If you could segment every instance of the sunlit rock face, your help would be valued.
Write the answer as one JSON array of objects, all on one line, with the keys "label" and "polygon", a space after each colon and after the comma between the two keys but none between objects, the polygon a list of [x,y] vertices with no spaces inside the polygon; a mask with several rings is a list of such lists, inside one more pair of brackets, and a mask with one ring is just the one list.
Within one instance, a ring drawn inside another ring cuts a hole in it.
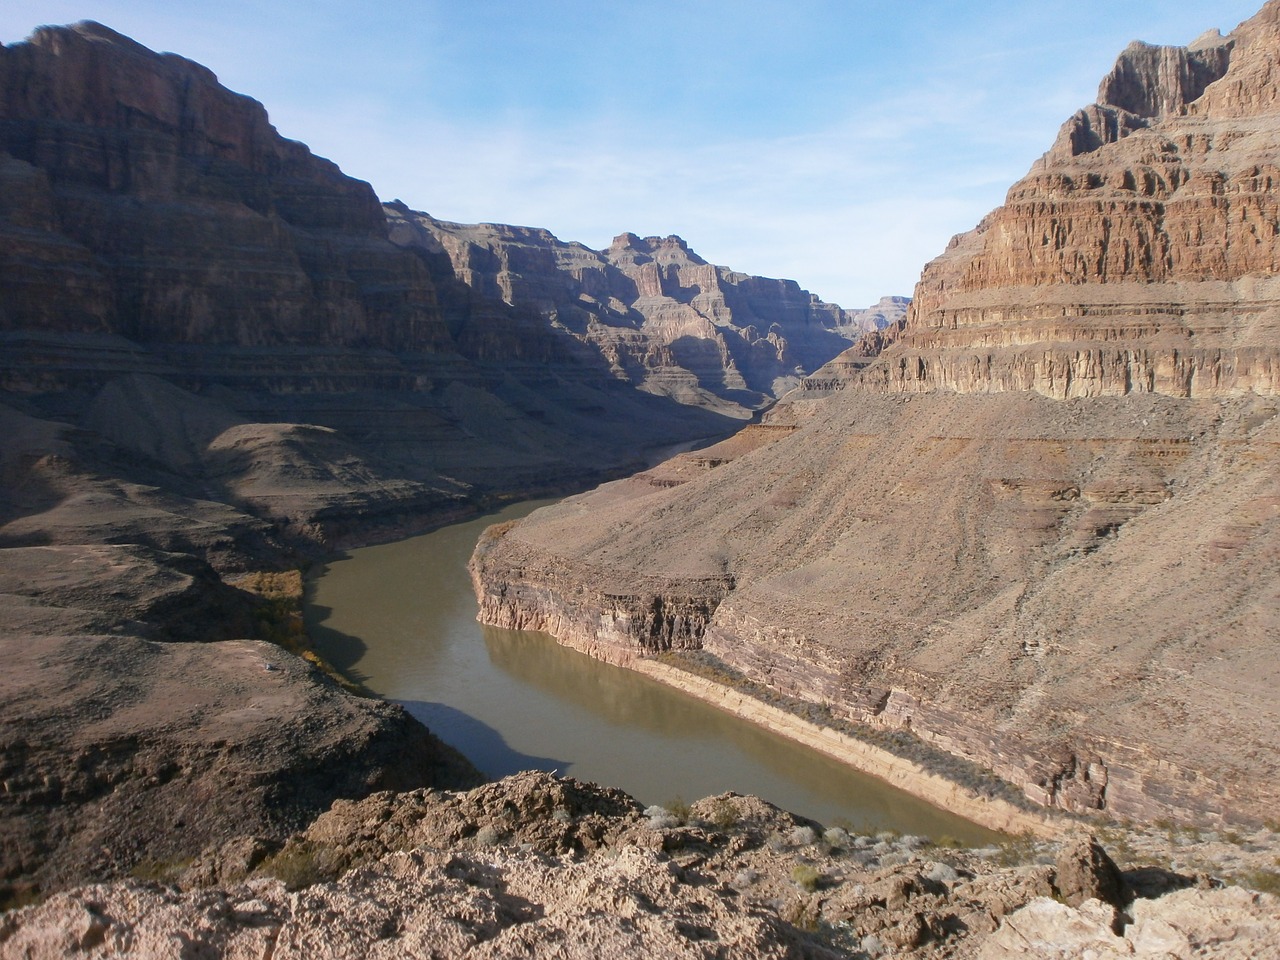
[{"label": "sunlit rock face", "polygon": [[1099,102],[1068,119],[1051,150],[1009,192],[1007,201],[924,270],[897,360],[877,375],[889,389],[1032,390],[1058,399],[1151,392],[1178,397],[1220,397],[1249,393],[1272,395],[1280,388],[1280,366],[1276,365],[1280,255],[1277,190],[1280,185],[1280,104],[1276,100],[1277,9],[1271,5],[1229,37],[1208,33],[1188,49],[1131,44],[1099,87]]}]

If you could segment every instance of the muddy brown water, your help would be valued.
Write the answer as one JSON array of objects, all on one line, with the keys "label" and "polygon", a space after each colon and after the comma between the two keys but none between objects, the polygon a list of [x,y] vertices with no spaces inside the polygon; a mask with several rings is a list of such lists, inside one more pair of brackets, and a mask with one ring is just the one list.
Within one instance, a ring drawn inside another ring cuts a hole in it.
[{"label": "muddy brown water", "polygon": [[546,634],[488,628],[476,622],[477,607],[465,565],[481,531],[490,524],[521,517],[542,504],[535,501],[399,542],[358,549],[318,570],[308,585],[307,623],[319,652],[374,693],[398,702],[492,777],[538,768],[621,788],[648,805],[693,800],[730,790],[756,796],[827,825],[838,824],[864,831],[894,830],[979,844],[996,839],[997,835],[831,759],[646,677],[561,646]]}]

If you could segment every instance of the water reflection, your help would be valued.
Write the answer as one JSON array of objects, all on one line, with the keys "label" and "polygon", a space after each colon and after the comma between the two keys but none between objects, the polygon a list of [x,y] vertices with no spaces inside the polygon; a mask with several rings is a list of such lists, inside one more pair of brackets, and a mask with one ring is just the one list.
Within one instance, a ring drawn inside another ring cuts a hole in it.
[{"label": "water reflection", "polygon": [[598,661],[560,645],[544,634],[483,628],[475,620],[476,606],[464,564],[484,526],[526,514],[537,505],[521,504],[492,515],[404,541],[357,550],[327,565],[308,585],[308,626],[320,652],[374,692],[398,701],[492,777],[526,769],[554,770],[625,789],[645,803],[696,798],[729,790],[753,794],[821,822],[846,821],[859,828],[948,835],[971,842],[986,842],[994,835],[823,756],[639,674]]},{"label": "water reflection", "polygon": [[466,744],[466,754],[475,766],[487,775],[495,778],[526,770],[538,770],[564,773],[570,765],[567,761],[521,753],[511,748],[500,732],[459,710],[442,703],[401,700],[400,702],[411,714],[449,744]]}]

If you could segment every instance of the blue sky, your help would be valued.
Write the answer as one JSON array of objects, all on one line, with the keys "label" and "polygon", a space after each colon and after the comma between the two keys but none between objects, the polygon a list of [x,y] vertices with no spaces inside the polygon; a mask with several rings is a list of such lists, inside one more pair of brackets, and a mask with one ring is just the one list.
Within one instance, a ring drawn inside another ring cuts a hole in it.
[{"label": "blue sky", "polygon": [[746,272],[791,278],[828,301],[863,307],[885,293],[909,294],[923,264],[1002,201],[1006,190],[1051,143],[1062,120],[1094,98],[1098,82],[1130,39],[1186,44],[1210,27],[1228,32],[1259,9],[1262,0],[990,0],[979,5],[941,0],[654,0],[628,3],[615,0],[391,0],[363,6],[345,1],[7,0],[0,7],[0,41],[21,41],[37,24],[96,19],[151,47],[183,54],[212,68],[225,85],[263,101],[278,129],[373,185],[379,195],[450,220],[503,222],[546,227],[563,239],[603,248],[619,232],[682,236],[705,258]]}]

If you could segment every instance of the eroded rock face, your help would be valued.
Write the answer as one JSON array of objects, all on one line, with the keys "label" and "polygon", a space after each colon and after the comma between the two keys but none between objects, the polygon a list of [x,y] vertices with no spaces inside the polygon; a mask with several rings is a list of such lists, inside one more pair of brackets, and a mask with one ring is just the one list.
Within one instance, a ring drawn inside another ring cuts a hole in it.
[{"label": "eroded rock face", "polygon": [[[718,447],[527,518],[486,546],[480,592],[510,620],[556,624],[569,604],[629,578],[680,597],[689,576],[724,576],[733,586],[704,593],[714,610],[699,643],[739,672],[796,697],[834,705],[854,720],[900,728],[993,769],[1043,805],[1129,816],[1257,820],[1280,800],[1269,743],[1280,729],[1268,689],[1280,631],[1280,382],[1280,232],[1272,172],[1280,123],[1276,92],[1280,5],[1272,1],[1227,39],[1205,37],[1192,52],[1127,50],[1093,114],[1116,118],[1115,135],[1088,146],[1060,141],[991,215],[926,268],[901,334],[875,359],[846,351],[765,415],[772,442]],[[571,602],[546,590],[560,570],[573,570]],[[574,643],[591,615],[574,615],[560,635]]]},{"label": "eroded rock face", "polygon": [[[669,577],[647,579],[625,576],[601,583],[590,570],[566,562],[545,563],[545,558],[533,552],[519,579],[506,576],[512,563],[522,563],[512,555],[513,544],[501,539],[511,526],[489,528],[481,538],[469,565],[480,608],[478,616],[483,622],[506,629],[546,631],[569,645],[610,662],[625,663],[637,656],[698,647],[719,602],[733,587],[732,576],[717,575],[676,579]],[[499,552],[499,562],[490,565],[488,558],[491,547]],[[594,590],[582,592],[577,585],[593,580]]]},{"label": "eroded rock face", "polygon": [[1220,397],[1252,392],[1273,396],[1280,388],[1275,346],[1280,334],[1275,276],[1280,269],[1280,166],[1280,105],[1276,105],[1274,68],[1280,37],[1277,8],[1270,4],[1228,38],[1206,36],[1190,49],[1131,45],[1099,89],[1099,102],[1068,120],[1054,146],[1009,193],[1005,204],[925,268],[895,360],[867,376],[895,392],[938,388],[967,392],[1033,390],[1059,399],[1153,392],[1180,397]]},{"label": "eroded rock face", "polygon": [[[425,782],[464,785],[480,779],[468,763],[395,705],[351,697],[275,645],[251,641],[163,644],[121,636],[5,636],[2,647],[15,670],[39,670],[62,685],[56,690],[9,689],[0,763],[8,788],[0,805],[0,844],[5,858],[0,890],[6,900],[32,890],[51,891],[94,877],[120,876],[148,861],[167,862],[191,858],[209,843],[250,830],[280,839],[298,828],[336,796],[362,796],[376,789],[415,787]],[[115,671],[128,671],[129,684],[114,683]]]},{"label": "eroded rock face", "polygon": [[146,472],[152,485],[189,496],[193,490],[232,503],[310,542],[350,542],[362,525],[387,536],[456,515],[468,499],[565,489],[639,462],[646,448],[724,432],[732,421],[621,387],[598,356],[550,329],[541,317],[482,296],[458,280],[445,253],[390,243],[386,216],[371,187],[276,133],[260,103],[222,87],[210,70],[177,55],[157,54],[97,23],[38,29],[28,41],[0,49],[0,384],[22,416],[74,422],[112,441],[110,476],[133,481]]},{"label": "eroded rock face", "polygon": [[1074,908],[1050,899],[1039,898],[1006,919],[1005,924],[974,954],[980,960],[1028,957],[1038,960],[1055,960],[1087,956],[1107,960],[1123,958],[1177,958],[1183,960],[1208,955],[1231,960],[1250,960],[1274,951],[1273,933],[1268,929],[1277,915],[1274,899],[1237,888],[1209,891],[1180,891],[1155,900],[1138,900],[1132,907],[1133,921],[1120,934],[1113,930],[1114,909],[1093,899]]},{"label": "eroded rock face", "polygon": [[458,276],[479,293],[527,308],[604,359],[615,375],[648,391],[740,416],[774,398],[865,334],[893,324],[905,314],[907,298],[887,297],[866,310],[848,310],[822,301],[790,281],[751,276],[705,262],[679,236],[641,238],[624,232],[603,252],[561,241],[545,230],[494,224],[466,225],[441,221],[397,203],[386,206],[393,240],[408,247],[447,253]]}]

